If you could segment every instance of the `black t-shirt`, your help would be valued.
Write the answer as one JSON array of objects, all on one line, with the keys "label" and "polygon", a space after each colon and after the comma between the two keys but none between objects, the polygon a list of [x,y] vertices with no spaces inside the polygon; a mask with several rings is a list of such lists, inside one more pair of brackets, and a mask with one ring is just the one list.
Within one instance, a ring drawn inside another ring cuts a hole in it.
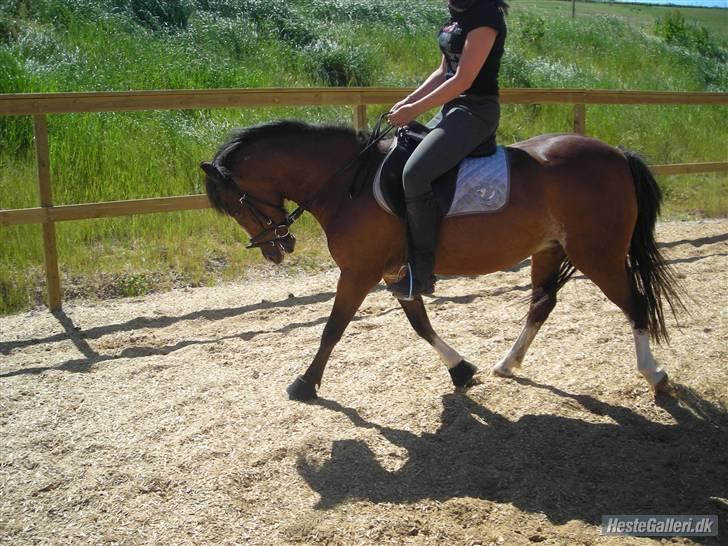
[{"label": "black t-shirt", "polygon": [[453,77],[457,69],[464,46],[467,34],[474,29],[482,27],[490,27],[497,31],[497,36],[490,52],[482,68],[469,89],[465,91],[465,95],[484,95],[493,96],[498,95],[498,74],[503,53],[507,30],[503,13],[494,0],[481,0],[469,10],[451,18],[445,26],[440,30],[438,38],[440,48],[445,57],[446,65],[446,79]]}]

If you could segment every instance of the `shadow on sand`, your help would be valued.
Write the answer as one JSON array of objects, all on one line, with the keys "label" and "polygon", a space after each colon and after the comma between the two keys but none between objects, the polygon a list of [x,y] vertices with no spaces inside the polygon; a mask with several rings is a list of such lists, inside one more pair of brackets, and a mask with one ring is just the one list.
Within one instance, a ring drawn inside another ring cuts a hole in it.
[{"label": "shadow on sand", "polygon": [[[723,535],[728,529],[728,416],[725,410],[708,403],[687,387],[675,386],[673,397],[661,396],[657,402],[674,417],[676,424],[655,423],[624,407],[613,406],[586,395],[576,395],[525,379],[517,379],[524,389],[542,389],[575,403],[590,413],[611,418],[611,422],[595,423],[557,415],[527,415],[513,422],[462,394],[444,395],[441,426],[435,433],[418,435],[366,421],[356,411],[329,400],[318,400],[317,405],[347,416],[355,426],[377,430],[387,441],[408,451],[408,461],[395,472],[383,468],[365,442],[356,439],[334,441],[330,459],[320,466],[309,463],[304,455],[296,463],[300,474],[321,499],[316,508],[328,508],[351,499],[365,499],[373,502],[410,503],[425,499],[442,501],[457,497],[470,497],[511,504],[526,512],[545,514],[556,525],[575,519],[598,526],[602,514],[718,514]],[[695,539],[708,544],[717,543],[717,539]]]}]

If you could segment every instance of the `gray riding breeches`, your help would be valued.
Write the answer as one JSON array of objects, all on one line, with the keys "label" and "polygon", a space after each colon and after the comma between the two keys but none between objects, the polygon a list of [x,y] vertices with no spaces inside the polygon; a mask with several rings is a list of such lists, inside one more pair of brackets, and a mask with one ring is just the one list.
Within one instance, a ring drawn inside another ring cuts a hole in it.
[{"label": "gray riding breeches", "polygon": [[475,150],[485,141],[493,137],[498,126],[500,115],[500,106],[497,96],[461,96],[443,106],[442,110],[427,124],[432,130],[423,140],[406,163],[403,173],[403,183],[406,200],[416,199],[430,192],[433,181],[456,165]]}]

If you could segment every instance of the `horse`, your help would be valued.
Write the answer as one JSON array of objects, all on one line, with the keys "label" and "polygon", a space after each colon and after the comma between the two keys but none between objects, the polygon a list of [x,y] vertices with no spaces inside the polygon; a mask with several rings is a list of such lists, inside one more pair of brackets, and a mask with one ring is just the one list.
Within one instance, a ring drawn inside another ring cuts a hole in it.
[{"label": "horse", "polygon": [[[666,301],[674,316],[683,303],[677,278],[657,247],[653,232],[663,196],[645,161],[635,153],[606,144],[598,139],[572,134],[550,134],[513,144],[505,148],[510,162],[511,186],[508,206],[498,213],[455,216],[444,219],[437,244],[435,272],[442,275],[481,275],[509,268],[531,257],[531,296],[524,327],[509,352],[493,367],[494,374],[509,377],[521,366],[530,344],[556,304],[558,292],[577,269],[598,286],[608,299],[620,308],[632,325],[638,370],[657,392],[668,390],[668,375],[654,360],[649,341],[669,341],[662,303]],[[404,221],[380,208],[372,193],[372,177],[385,155],[384,146],[367,146],[367,134],[346,127],[285,120],[241,129],[222,145],[211,162],[202,162],[208,199],[215,210],[234,219],[251,237],[249,247],[258,247],[266,259],[278,265],[296,246],[290,226],[305,209],[321,224],[331,256],[340,270],[334,303],[311,365],[287,389],[290,399],[306,401],[316,398],[330,354],[365,298],[382,279],[386,284],[397,280],[405,260],[406,240]],[[460,390],[472,384],[477,368],[439,337],[431,325],[422,298],[399,302],[416,333],[433,347],[449,371],[453,385]],[[354,199],[349,192],[357,176],[364,176],[363,191]],[[300,205],[290,215],[284,206],[286,199]]]}]

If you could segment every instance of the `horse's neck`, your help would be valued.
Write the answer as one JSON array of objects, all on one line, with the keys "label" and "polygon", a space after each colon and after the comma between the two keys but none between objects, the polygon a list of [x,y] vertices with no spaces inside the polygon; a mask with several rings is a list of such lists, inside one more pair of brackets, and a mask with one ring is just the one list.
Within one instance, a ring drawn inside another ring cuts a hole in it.
[{"label": "horse's neck", "polygon": [[335,216],[349,205],[348,190],[357,166],[352,163],[356,156],[356,151],[349,145],[334,148],[321,145],[317,145],[301,152],[296,161],[291,161],[289,171],[283,176],[284,186],[280,189],[284,196],[304,207],[312,214],[325,230]]}]

